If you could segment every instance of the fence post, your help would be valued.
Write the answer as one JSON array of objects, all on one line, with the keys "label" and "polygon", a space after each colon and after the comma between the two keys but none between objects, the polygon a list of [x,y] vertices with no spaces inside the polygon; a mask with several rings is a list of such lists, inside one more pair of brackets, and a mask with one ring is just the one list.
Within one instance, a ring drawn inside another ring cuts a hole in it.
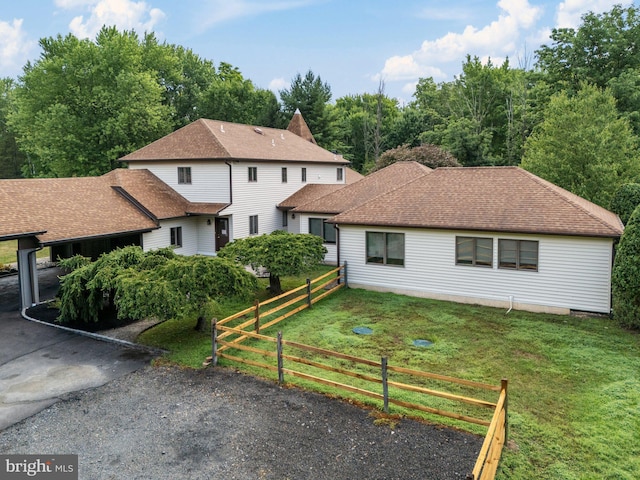
[{"label": "fence post", "polygon": [[217,318],[213,318],[211,322],[212,347],[212,366],[216,367],[217,363]]},{"label": "fence post", "polygon": [[344,284],[345,288],[348,288],[347,270],[347,262],[345,261],[343,265],[344,273]]},{"label": "fence post", "polygon": [[382,377],[383,394],[384,402],[384,412],[389,414],[388,396],[388,392],[387,369],[387,361],[388,361],[387,357],[381,357]]},{"label": "fence post", "polygon": [[260,327],[260,315],[259,308],[260,304],[259,300],[255,300],[254,304],[255,308],[254,317],[255,315],[255,320],[254,327],[255,333],[259,333]]},{"label": "fence post", "polygon": [[508,390],[507,392],[508,384],[508,379],[504,378],[501,381],[501,387],[505,392],[504,413],[505,411],[504,430],[504,445],[506,446],[508,439]]},{"label": "fence post", "polygon": [[306,281],[307,300],[307,304],[310,309],[312,305],[311,290],[311,280],[307,278]]},{"label": "fence post", "polygon": [[278,381],[281,385],[284,383],[283,364],[282,351],[282,333],[280,330],[277,334],[277,355],[278,377]]}]

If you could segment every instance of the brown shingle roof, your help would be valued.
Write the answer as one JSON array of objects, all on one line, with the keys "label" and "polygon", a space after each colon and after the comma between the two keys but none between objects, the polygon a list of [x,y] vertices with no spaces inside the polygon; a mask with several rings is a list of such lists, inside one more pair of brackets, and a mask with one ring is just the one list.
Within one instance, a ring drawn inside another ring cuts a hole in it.
[{"label": "brown shingle roof", "polygon": [[428,174],[433,170],[416,162],[397,162],[383,169],[377,171],[365,177],[343,189],[338,190],[322,197],[313,199],[303,204],[301,203],[295,208],[296,212],[332,214],[340,213],[370,200],[378,196],[397,188],[406,183]]},{"label": "brown shingle roof", "polygon": [[319,198],[336,191],[348,185],[356,182],[365,177],[363,175],[349,168],[346,168],[345,184],[310,184],[306,185],[276,206],[279,208],[288,209],[292,209],[299,205],[300,205],[319,199]]},{"label": "brown shingle roof", "polygon": [[292,118],[287,126],[287,130],[312,143],[317,145],[317,143],[310,130],[299,109],[296,109]]},{"label": "brown shingle roof", "polygon": [[452,168],[437,168],[432,173],[331,218],[335,223],[368,225],[491,231],[523,233],[615,237],[622,235],[623,227],[617,215],[517,167],[502,167]]},{"label": "brown shingle roof", "polygon": [[348,163],[342,156],[334,154],[310,142],[287,130],[253,126],[213,120],[200,119],[146,146],[121,158],[122,161],[183,160],[228,159],[260,161],[297,161],[342,164]]},{"label": "brown shingle roof", "polygon": [[227,206],[226,204],[191,203],[146,169],[135,170],[117,169],[99,177],[0,180],[0,238],[30,232],[47,232],[37,235],[41,243],[52,243],[82,238],[115,235],[131,232],[147,231],[157,228],[157,220],[186,216],[188,214],[215,214]]},{"label": "brown shingle roof", "polygon": [[156,222],[143,213],[114,189],[104,177],[85,177],[77,178],[0,180],[0,237],[12,232],[47,231],[37,237],[41,242],[46,243],[82,238],[120,234],[128,232],[146,231],[157,228]]}]

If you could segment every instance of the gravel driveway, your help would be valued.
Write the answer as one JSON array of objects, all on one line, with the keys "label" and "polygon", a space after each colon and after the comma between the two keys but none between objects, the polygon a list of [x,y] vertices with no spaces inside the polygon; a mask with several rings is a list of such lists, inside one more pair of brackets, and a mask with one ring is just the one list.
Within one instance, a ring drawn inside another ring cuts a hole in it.
[{"label": "gravel driveway", "polygon": [[289,389],[224,368],[197,370],[150,366],[97,388],[70,394],[62,401],[0,433],[0,453],[41,454],[78,454],[80,479],[204,479],[223,478],[231,480],[278,479],[332,479],[462,479],[471,471],[482,442],[481,437],[402,419],[396,426],[376,425],[370,412],[341,401],[294,389]]}]

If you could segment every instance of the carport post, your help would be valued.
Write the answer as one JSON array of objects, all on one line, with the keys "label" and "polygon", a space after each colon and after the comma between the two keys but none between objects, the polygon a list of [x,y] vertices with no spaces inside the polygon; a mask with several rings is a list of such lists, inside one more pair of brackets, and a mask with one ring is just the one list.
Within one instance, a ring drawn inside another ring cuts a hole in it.
[{"label": "carport post", "polygon": [[27,249],[19,249],[17,255],[21,301],[21,308],[27,308],[39,303],[39,293],[37,275],[36,253],[41,248],[29,248]]}]

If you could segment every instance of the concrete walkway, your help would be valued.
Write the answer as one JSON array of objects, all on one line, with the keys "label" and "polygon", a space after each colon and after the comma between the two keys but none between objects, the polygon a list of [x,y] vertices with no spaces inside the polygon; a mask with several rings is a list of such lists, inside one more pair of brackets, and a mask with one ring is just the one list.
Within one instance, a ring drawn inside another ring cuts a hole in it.
[{"label": "concrete walkway", "polygon": [[[102,385],[113,379],[134,371],[149,363],[152,357],[150,353],[59,330],[51,326],[39,324],[23,319],[18,311],[19,303],[17,276],[0,277],[0,430],[34,414],[77,391]],[[41,300],[53,297],[57,290],[57,269],[39,272]]]}]

